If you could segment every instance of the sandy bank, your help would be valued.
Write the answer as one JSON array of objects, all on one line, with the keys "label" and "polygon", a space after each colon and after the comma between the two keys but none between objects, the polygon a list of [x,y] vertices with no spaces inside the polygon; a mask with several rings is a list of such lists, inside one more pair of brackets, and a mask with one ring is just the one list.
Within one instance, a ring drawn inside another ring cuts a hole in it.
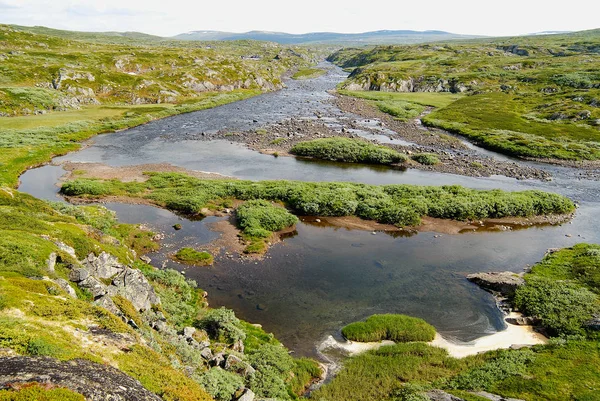
[{"label": "sandy bank", "polygon": [[[507,328],[502,331],[482,337],[470,342],[456,342],[446,339],[439,334],[428,344],[446,349],[450,355],[457,358],[461,358],[480,353],[500,349],[507,349],[512,347],[531,346],[547,343],[547,338],[539,333],[535,332],[531,326],[520,326],[507,324]],[[318,352],[329,355],[353,356],[388,345],[392,345],[395,343],[391,341],[372,342],[364,343],[352,341],[338,341],[330,336],[318,346]],[[513,312],[506,318],[514,318],[522,316],[518,313]]]}]

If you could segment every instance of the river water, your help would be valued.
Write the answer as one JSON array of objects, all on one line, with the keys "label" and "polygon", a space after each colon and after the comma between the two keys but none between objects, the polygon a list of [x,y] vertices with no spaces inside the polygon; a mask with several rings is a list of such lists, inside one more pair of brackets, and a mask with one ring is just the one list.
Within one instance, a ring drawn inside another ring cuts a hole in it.
[{"label": "river water", "polygon": [[[505,328],[502,316],[491,296],[466,280],[466,274],[482,271],[507,270],[519,272],[540,259],[548,248],[570,246],[580,242],[600,242],[600,228],[596,221],[600,215],[599,182],[576,178],[575,171],[542,165],[555,176],[550,182],[516,180],[503,177],[475,178],[413,170],[404,171],[381,167],[314,162],[264,155],[227,141],[202,141],[193,139],[220,130],[242,131],[290,118],[305,118],[324,114],[335,123],[336,118],[348,117],[329,102],[331,94],[326,93],[345,78],[344,72],[327,64],[330,71],[322,77],[306,81],[289,81],[286,89],[216,108],[172,117],[121,132],[96,136],[85,149],[54,160],[55,164],[66,161],[102,163],[117,166],[164,162],[192,170],[209,171],[250,180],[289,179],[312,181],[347,181],[374,184],[402,183],[428,185],[458,184],[473,188],[514,190],[537,189],[561,193],[570,197],[580,205],[574,221],[562,226],[535,227],[518,231],[468,233],[438,236],[433,233],[422,233],[411,236],[397,236],[331,227],[312,221],[299,222],[296,233],[271,248],[264,261],[244,261],[234,257],[221,257],[213,267],[191,268],[170,261],[166,255],[183,246],[201,246],[219,237],[208,225],[220,219],[213,217],[198,221],[189,221],[168,211],[149,206],[106,204],[125,223],[145,223],[155,230],[166,234],[161,251],[150,256],[157,267],[164,263],[185,273],[208,292],[210,305],[232,307],[241,318],[262,325],[298,354],[314,355],[316,345],[329,334],[338,335],[341,326],[376,313],[403,313],[424,318],[444,336],[457,341],[469,341]],[[56,183],[65,172],[60,165],[47,165],[22,174],[20,190],[43,199],[58,200]],[[174,232],[172,226],[178,222],[184,228]],[[484,155],[505,158],[483,150]]]}]

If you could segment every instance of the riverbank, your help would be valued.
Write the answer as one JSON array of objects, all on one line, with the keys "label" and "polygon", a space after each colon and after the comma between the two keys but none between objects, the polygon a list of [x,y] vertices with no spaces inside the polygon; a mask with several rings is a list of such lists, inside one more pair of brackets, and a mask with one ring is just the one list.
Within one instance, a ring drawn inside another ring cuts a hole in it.
[{"label": "riverbank", "polygon": [[209,134],[194,135],[190,138],[203,141],[222,140],[245,144],[249,149],[276,156],[296,157],[288,152],[298,143],[315,139],[338,137],[361,139],[386,146],[408,156],[419,153],[434,153],[440,162],[432,165],[424,165],[409,159],[404,163],[395,166],[395,168],[408,168],[474,177],[487,177],[498,175],[520,179],[529,179],[548,180],[552,176],[546,171],[514,162],[503,161],[479,155],[472,151],[458,139],[439,130],[429,130],[414,122],[400,122],[388,115],[379,111],[364,100],[338,95],[332,103],[347,115],[343,118],[336,118],[323,114],[318,114],[314,117],[293,118],[284,120],[249,131],[235,132],[224,130]]}]

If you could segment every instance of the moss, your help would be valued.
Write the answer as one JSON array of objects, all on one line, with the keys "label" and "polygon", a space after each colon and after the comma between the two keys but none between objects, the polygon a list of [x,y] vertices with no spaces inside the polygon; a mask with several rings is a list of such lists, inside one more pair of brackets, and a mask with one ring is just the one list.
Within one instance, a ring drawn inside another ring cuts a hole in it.
[{"label": "moss", "polygon": [[440,162],[436,155],[428,153],[420,153],[418,154],[412,155],[411,158],[412,159],[417,162],[424,165],[434,165],[439,163]]},{"label": "moss", "polygon": [[318,159],[354,163],[382,164],[387,165],[406,161],[406,157],[396,151],[381,145],[375,145],[363,140],[336,137],[334,138],[327,138],[317,139],[296,144],[290,151],[290,153],[300,156],[310,157]]}]

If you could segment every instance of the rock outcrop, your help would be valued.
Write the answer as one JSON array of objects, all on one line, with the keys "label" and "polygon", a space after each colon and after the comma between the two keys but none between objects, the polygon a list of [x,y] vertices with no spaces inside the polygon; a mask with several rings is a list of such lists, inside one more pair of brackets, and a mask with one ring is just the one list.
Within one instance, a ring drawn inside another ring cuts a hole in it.
[{"label": "rock outcrop", "polygon": [[19,356],[17,357],[0,358],[0,389],[5,389],[18,384],[35,383],[54,385],[68,388],[85,396],[88,401],[160,401],[161,398],[147,390],[136,380],[114,368],[84,360],[74,360],[63,362],[48,357],[29,357]]},{"label": "rock outcrop", "polygon": [[517,288],[525,284],[524,278],[520,275],[516,273],[506,271],[504,272],[499,272],[481,273],[471,274],[467,276],[468,280],[478,285],[482,288],[493,293],[498,293],[506,297],[513,297]]}]

